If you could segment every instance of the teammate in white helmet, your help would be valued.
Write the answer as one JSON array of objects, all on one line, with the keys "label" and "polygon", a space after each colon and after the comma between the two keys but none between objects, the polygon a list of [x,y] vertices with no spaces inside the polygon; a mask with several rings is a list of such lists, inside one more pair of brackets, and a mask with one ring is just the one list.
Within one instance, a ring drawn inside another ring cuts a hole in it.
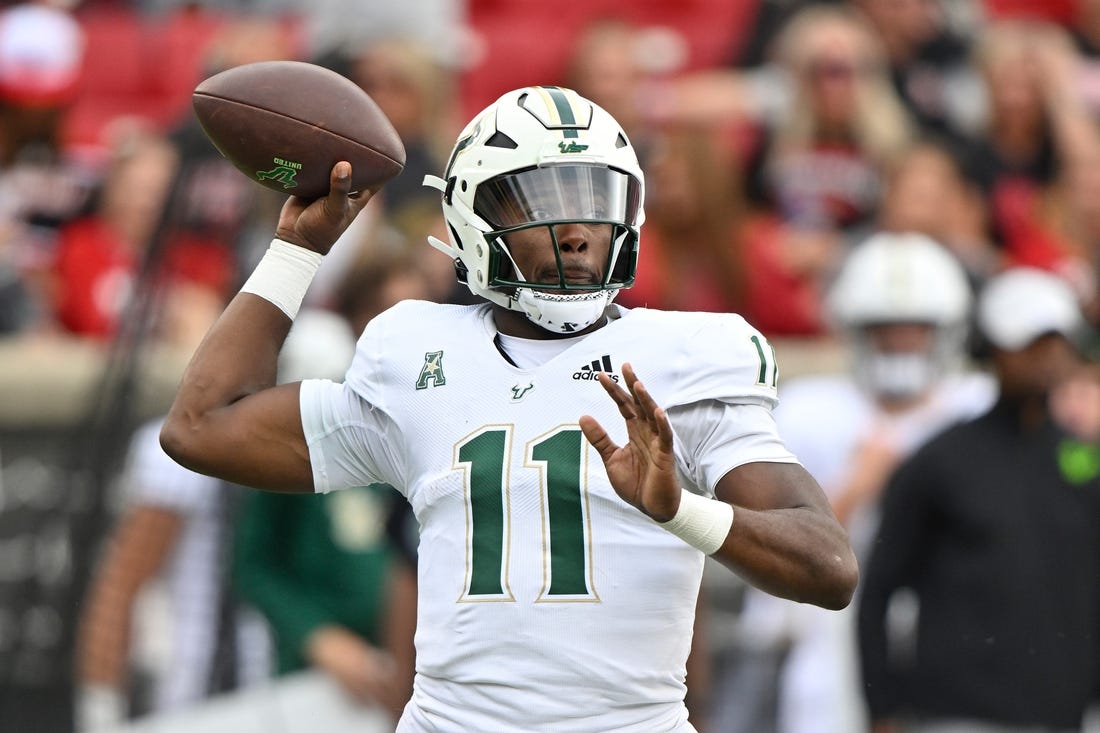
[{"label": "teammate in white helmet", "polygon": [[[776,420],[788,446],[823,487],[837,515],[849,531],[858,558],[865,560],[876,522],[878,498],[895,466],[933,435],[951,424],[983,413],[996,397],[995,381],[987,374],[966,369],[966,343],[972,303],[971,288],[961,265],[948,250],[923,234],[878,233],[856,246],[843,265],[826,299],[827,309],[837,335],[847,342],[851,368],[846,373],[793,378],[784,384],[783,404],[776,410]],[[786,650],[778,681],[776,733],[843,733],[866,729],[858,672],[853,613],[827,614],[750,590],[743,619],[748,629],[772,635]]]},{"label": "teammate in white helmet", "polygon": [[416,682],[399,731],[691,732],[684,703],[685,666],[704,557],[710,555],[767,592],[834,609],[848,605],[859,576],[854,554],[821,489],[781,441],[774,424],[777,370],[772,349],[762,335],[737,315],[626,310],[611,303],[616,293],[634,280],[644,181],[628,136],[607,113],[570,89],[532,86],[503,95],[463,130],[442,177],[425,179],[439,190],[451,240],[431,242],[454,258],[459,277],[487,302],[467,307],[406,300],[370,321],[343,383],[314,380],[273,388],[275,357],[318,263],[371,194],[349,192],[349,165],[336,164],[328,197],[312,202],[291,197],[283,208],[272,248],[196,352],[161,436],[168,453],[189,467],[268,490],[324,492],[377,482],[389,483],[408,497],[420,525]]}]

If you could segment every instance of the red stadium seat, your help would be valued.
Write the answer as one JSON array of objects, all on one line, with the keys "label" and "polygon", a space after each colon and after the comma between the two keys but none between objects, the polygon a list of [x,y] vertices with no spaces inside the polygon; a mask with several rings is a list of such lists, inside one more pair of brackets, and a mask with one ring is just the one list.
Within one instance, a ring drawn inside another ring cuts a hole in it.
[{"label": "red stadium seat", "polygon": [[464,114],[472,115],[510,89],[526,85],[560,83],[574,42],[583,28],[590,22],[603,18],[621,18],[642,26],[663,26],[680,34],[687,45],[686,68],[697,68],[720,65],[733,58],[744,42],[757,10],[758,1],[730,2],[726,0],[591,0],[567,8],[535,0],[470,0],[468,21],[484,48],[475,65],[463,75],[462,101]]},{"label": "red stadium seat", "polygon": [[223,21],[219,16],[196,10],[179,11],[162,19],[146,18],[131,10],[113,8],[91,10],[77,15],[86,36],[86,47],[81,78],[74,105],[67,118],[63,134],[66,145],[83,148],[102,146],[105,129],[115,120],[126,117],[139,118],[154,126],[166,129],[176,123],[189,109],[190,94],[202,75],[202,58],[207,44]]}]

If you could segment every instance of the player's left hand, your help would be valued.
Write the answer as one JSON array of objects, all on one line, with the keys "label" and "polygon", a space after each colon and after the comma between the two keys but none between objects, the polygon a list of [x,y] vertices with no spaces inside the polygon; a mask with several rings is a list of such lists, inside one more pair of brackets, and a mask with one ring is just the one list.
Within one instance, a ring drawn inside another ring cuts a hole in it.
[{"label": "player's left hand", "polygon": [[630,365],[624,363],[622,369],[626,390],[602,372],[598,376],[600,383],[618,406],[627,428],[628,442],[622,446],[615,445],[605,429],[592,417],[588,415],[580,417],[579,424],[585,436],[600,455],[613,488],[621,498],[656,521],[665,522],[671,519],[678,511],[681,492],[674,470],[673,433],[665,411],[658,406]]}]

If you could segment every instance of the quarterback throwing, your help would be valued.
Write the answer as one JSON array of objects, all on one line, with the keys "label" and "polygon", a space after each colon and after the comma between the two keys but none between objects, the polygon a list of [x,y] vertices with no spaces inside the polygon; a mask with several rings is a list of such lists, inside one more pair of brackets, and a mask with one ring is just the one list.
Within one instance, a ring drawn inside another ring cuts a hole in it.
[{"label": "quarterback throwing", "polygon": [[628,310],[611,302],[634,278],[644,199],[643,175],[628,137],[609,114],[571,90],[532,86],[508,93],[473,119],[461,133],[443,175],[425,180],[439,190],[451,241],[429,240],[454,259],[459,278],[486,302],[468,307],[406,301],[375,318],[365,329],[343,384],[319,380],[274,387],[276,358],[316,266],[372,193],[349,191],[350,165],[336,164],[329,196],[314,202],[291,197],[284,206],[271,249],[196,352],[160,438],[169,454],[190,468],[264,490],[328,492],[376,482],[391,483],[409,500],[419,524],[419,596],[415,690],[397,729],[403,732],[513,731],[683,733],[691,730],[684,704],[686,662],[705,555],[711,555],[752,584],[770,593],[830,608],[847,606],[859,575],[851,549],[820,488],[786,448],[772,419],[778,373],[773,351],[762,335],[737,315]]}]

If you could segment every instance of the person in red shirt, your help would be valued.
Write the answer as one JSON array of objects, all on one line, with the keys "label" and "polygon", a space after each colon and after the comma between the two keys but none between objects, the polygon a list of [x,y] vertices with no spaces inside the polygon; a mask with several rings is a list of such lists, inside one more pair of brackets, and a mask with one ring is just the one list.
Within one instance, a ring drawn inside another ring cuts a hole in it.
[{"label": "person in red shirt", "polygon": [[[53,271],[54,320],[65,332],[97,339],[108,339],[116,332],[135,291],[136,282],[160,220],[177,163],[176,149],[162,136],[140,132],[122,142],[103,185],[95,212],[61,228]],[[232,284],[234,269],[231,254],[221,243],[207,240],[185,230],[173,229],[166,240],[154,275],[160,307],[156,320],[157,336],[171,340],[188,340],[195,331],[200,332],[223,304],[226,291]],[[188,321],[201,325],[194,329],[187,327]]]}]

